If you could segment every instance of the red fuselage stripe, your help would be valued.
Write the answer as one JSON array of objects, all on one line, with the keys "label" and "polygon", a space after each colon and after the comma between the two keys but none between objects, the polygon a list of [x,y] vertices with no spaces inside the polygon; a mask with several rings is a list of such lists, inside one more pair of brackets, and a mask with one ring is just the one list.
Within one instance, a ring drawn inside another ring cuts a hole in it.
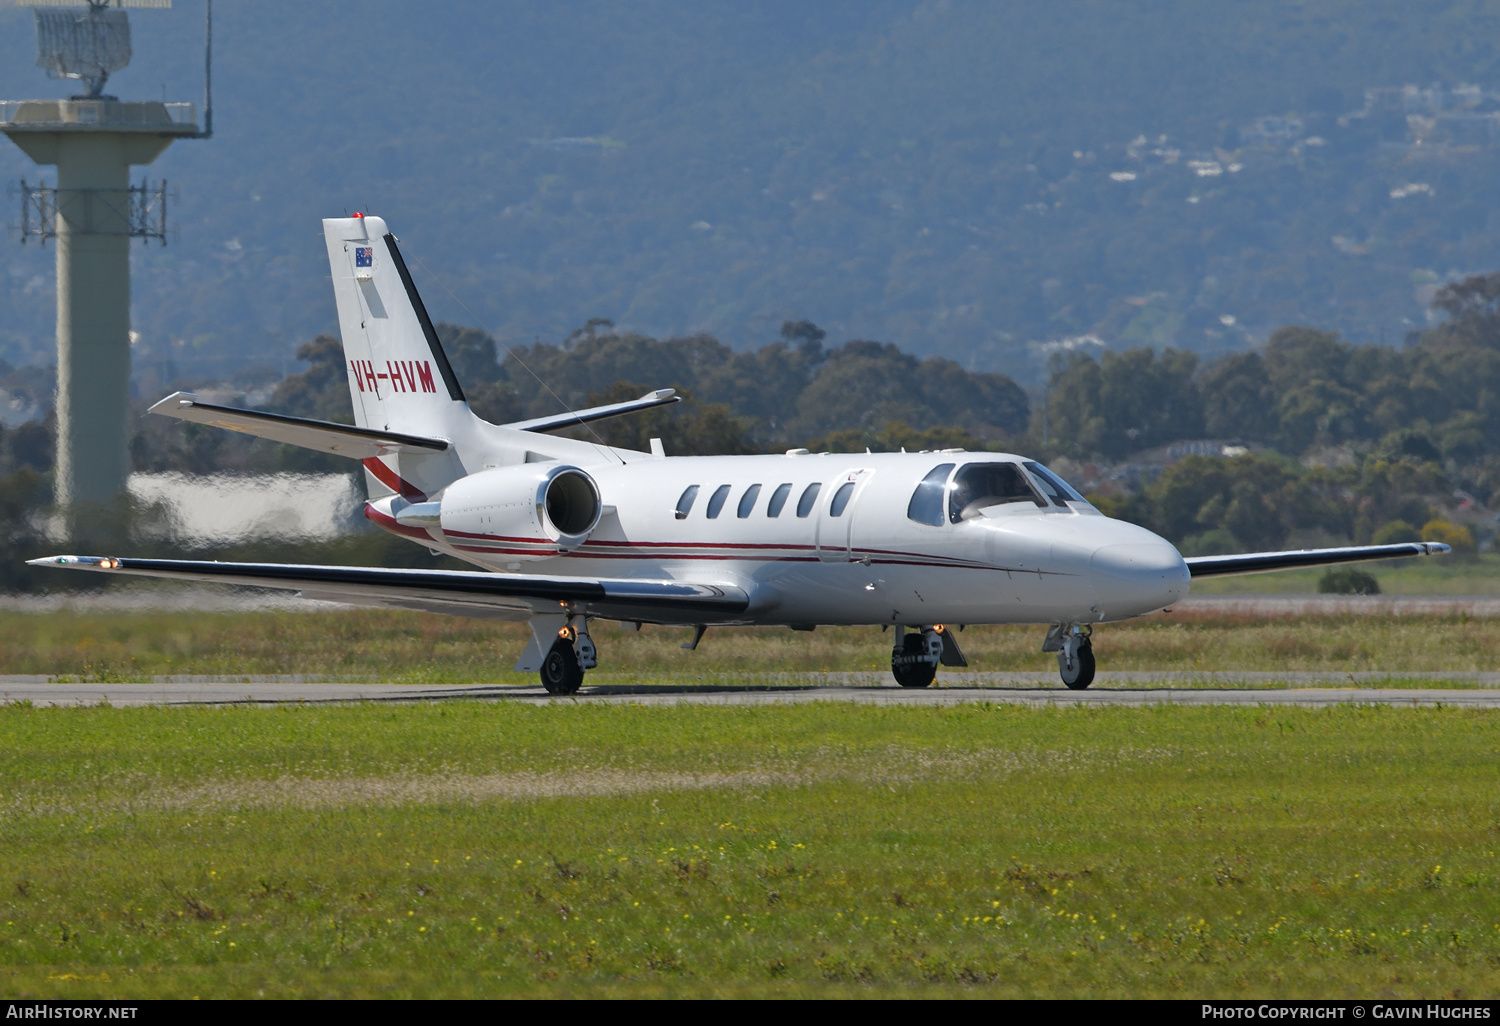
[{"label": "red fuselage stripe", "polygon": [[423,491],[403,479],[377,457],[362,459],[363,466],[383,484],[395,491],[403,497],[413,501],[425,501],[427,497]]},{"label": "red fuselage stripe", "polygon": [[431,544],[433,539],[426,531],[401,524],[394,519],[380,512],[367,504],[365,508],[365,516],[381,528],[395,534],[405,537],[421,540]]}]

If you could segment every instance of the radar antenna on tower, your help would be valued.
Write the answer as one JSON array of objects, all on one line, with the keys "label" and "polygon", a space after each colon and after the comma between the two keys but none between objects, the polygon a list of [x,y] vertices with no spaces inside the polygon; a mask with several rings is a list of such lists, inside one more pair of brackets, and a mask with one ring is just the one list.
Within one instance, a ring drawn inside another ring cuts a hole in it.
[{"label": "radar antenna on tower", "polygon": [[16,5],[34,8],[38,50],[36,62],[52,78],[79,81],[88,91],[68,99],[0,100],[0,130],[40,165],[57,167],[56,186],[22,184],[22,237],[57,238],[58,357],[56,499],[59,505],[112,503],[125,486],[129,468],[130,267],[128,247],[132,238],[167,240],[165,184],[131,186],[129,167],[151,163],[176,139],[212,136],[211,95],[212,0],[205,0],[205,111],[201,130],[193,102],[121,101],[103,92],[111,76],[128,65],[133,55],[127,9],[171,9],[173,0],[15,0]]}]

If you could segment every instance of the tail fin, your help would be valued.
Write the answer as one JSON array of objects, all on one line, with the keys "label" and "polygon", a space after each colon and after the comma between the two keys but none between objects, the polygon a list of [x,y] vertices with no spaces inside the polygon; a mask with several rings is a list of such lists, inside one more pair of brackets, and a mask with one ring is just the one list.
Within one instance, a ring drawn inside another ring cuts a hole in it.
[{"label": "tail fin", "polygon": [[359,216],[323,221],[356,424],[361,427],[451,437],[473,417],[395,240],[381,218]]},{"label": "tail fin", "polygon": [[459,478],[482,468],[558,458],[588,460],[615,459],[603,445],[533,433],[588,422],[599,417],[676,401],[667,389],[636,401],[510,425],[490,425],[471,412],[395,240],[381,217],[359,216],[323,221],[356,426],[375,432],[449,442],[445,450],[426,452],[405,447],[363,460],[372,499],[395,493],[415,502],[431,496]]},{"label": "tail fin", "polygon": [[[360,427],[457,441],[472,439],[477,419],[469,408],[396,242],[382,218],[358,216],[323,220],[355,423]],[[445,454],[372,457],[364,460],[372,498],[388,490],[410,498],[430,494],[465,473],[454,451]]]}]

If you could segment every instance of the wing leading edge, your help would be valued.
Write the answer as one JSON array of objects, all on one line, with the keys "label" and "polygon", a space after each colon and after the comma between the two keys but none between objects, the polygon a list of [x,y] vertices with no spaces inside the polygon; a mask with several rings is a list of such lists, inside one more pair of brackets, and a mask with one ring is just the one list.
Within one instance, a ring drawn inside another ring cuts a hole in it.
[{"label": "wing leading edge", "polygon": [[1192,578],[1236,575],[1279,570],[1341,564],[1354,562],[1439,554],[1450,551],[1450,545],[1434,542],[1414,542],[1375,546],[1356,546],[1185,558]]},{"label": "wing leading edge", "polygon": [[410,609],[482,618],[524,620],[540,613],[558,613],[561,609],[613,619],[679,624],[740,622],[751,605],[751,596],[741,587],[724,584],[699,584],[667,580],[557,577],[472,571],[420,570],[264,563],[241,563],[64,555],[30,560],[29,565],[298,591],[310,597],[357,605]]}]

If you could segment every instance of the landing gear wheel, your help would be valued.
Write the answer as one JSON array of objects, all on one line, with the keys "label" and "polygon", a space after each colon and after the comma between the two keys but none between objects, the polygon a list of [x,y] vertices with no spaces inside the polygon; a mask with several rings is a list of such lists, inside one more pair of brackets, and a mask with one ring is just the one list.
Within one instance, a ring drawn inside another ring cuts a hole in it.
[{"label": "landing gear wheel", "polygon": [[1082,690],[1088,688],[1094,679],[1096,666],[1095,658],[1092,652],[1091,643],[1086,637],[1079,642],[1074,660],[1068,661],[1066,648],[1058,652],[1058,660],[1061,679],[1068,688],[1074,690]]},{"label": "landing gear wheel", "polygon": [[573,642],[565,638],[559,638],[553,645],[542,662],[539,674],[544,687],[550,695],[571,695],[578,691],[584,679],[584,671],[579,665]]},{"label": "landing gear wheel", "polygon": [[902,639],[902,651],[900,655],[892,655],[892,674],[899,685],[908,688],[922,688],[930,686],[934,682],[936,671],[936,662],[925,659],[926,653],[925,643],[922,634],[914,633],[905,635]]}]

